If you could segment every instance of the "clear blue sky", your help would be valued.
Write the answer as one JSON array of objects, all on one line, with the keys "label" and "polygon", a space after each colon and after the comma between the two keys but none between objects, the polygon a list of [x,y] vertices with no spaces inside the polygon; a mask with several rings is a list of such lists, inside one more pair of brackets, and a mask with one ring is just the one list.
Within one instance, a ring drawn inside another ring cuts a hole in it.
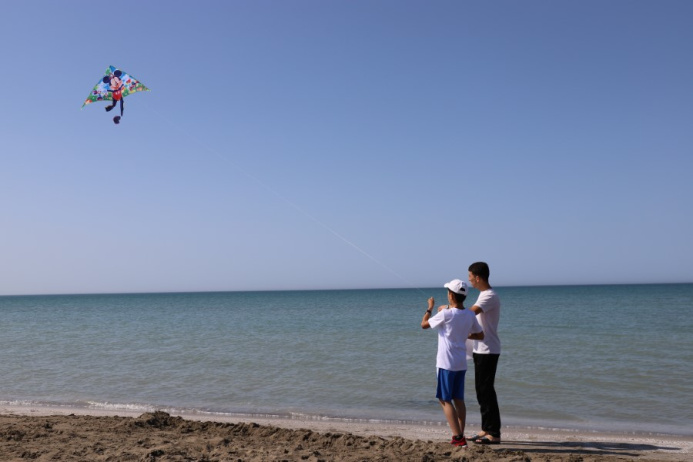
[{"label": "clear blue sky", "polygon": [[[0,3],[0,73],[3,91],[0,107],[0,294],[234,290],[263,290],[438,286],[454,277],[465,277],[471,261],[489,261],[494,285],[693,282],[693,1],[677,1],[267,1],[101,2],[83,1],[9,1]],[[114,125],[102,102],[79,108],[108,65],[118,66],[153,90],[128,96],[122,124]]]}]

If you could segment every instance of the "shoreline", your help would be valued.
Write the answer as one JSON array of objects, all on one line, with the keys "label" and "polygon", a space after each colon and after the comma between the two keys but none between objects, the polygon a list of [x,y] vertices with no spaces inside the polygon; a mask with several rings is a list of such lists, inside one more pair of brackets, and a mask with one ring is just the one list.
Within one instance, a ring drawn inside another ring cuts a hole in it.
[{"label": "shoreline", "polygon": [[[254,412],[221,412],[163,406],[143,405],[127,405],[91,403],[87,404],[46,404],[35,402],[19,404],[15,402],[0,401],[0,415],[16,414],[29,416],[68,415],[137,417],[145,413],[152,413],[161,411],[173,416],[179,416],[187,420],[225,422],[266,422],[270,425],[292,426],[292,422],[304,422],[308,425],[314,423],[318,426],[329,425],[344,427],[374,426],[380,428],[412,428],[449,430],[441,413],[440,420],[393,419],[370,417],[347,417],[298,413],[285,414]],[[556,421],[547,422],[530,419],[524,424],[518,423],[516,418],[513,423],[503,424],[503,432],[524,434],[531,433],[603,435],[607,434],[619,437],[652,438],[660,437],[671,438],[693,439],[693,432],[681,433],[663,430],[647,431],[619,428],[608,430],[603,423],[599,426],[592,426],[582,423],[576,426]],[[479,421],[467,421],[467,428],[474,430],[478,427]],[[471,434],[476,432],[466,431]]]},{"label": "shoreline", "polygon": [[[266,417],[251,415],[215,416],[211,414],[150,412],[138,410],[111,410],[50,407],[1,405],[0,418],[3,428],[7,425],[23,425],[30,429],[34,425],[48,425],[45,419],[51,419],[51,425],[69,425],[74,434],[94,426],[94,422],[102,422],[107,431],[113,431],[112,419],[122,422],[134,422],[155,414],[175,419],[179,417],[189,424],[196,422],[203,426],[212,423],[224,428],[230,425],[258,425],[254,431],[261,433],[271,428],[284,429],[287,440],[281,447],[295,447],[289,452],[302,452],[297,448],[305,446],[301,441],[307,431],[320,435],[316,443],[324,452],[327,442],[320,439],[335,439],[334,435],[352,435],[363,444],[374,446],[385,445],[389,442],[404,440],[421,461],[422,452],[435,447],[436,457],[432,460],[447,460],[441,456],[450,451],[449,430],[446,425],[425,425],[409,423],[360,422],[294,417]],[[516,458],[519,451],[531,459],[550,456],[551,460],[568,460],[569,455],[579,455],[584,461],[630,460],[634,459],[667,462],[690,460],[693,456],[693,436],[658,434],[612,433],[537,428],[506,427],[503,433],[503,444],[494,446],[469,445],[467,457],[474,456],[471,460],[500,460]],[[260,438],[254,443],[243,442],[242,447],[253,448],[242,460],[262,460],[268,456],[274,445]],[[351,448],[344,448],[327,456],[325,460],[350,460]],[[409,454],[391,453],[393,459],[409,460]],[[474,426],[468,426],[465,433],[472,436],[478,429]],[[4,446],[0,446],[0,455],[7,455]],[[110,449],[116,452],[120,449],[115,446]],[[459,454],[456,448],[451,454]],[[397,450],[389,447],[382,450]]]}]

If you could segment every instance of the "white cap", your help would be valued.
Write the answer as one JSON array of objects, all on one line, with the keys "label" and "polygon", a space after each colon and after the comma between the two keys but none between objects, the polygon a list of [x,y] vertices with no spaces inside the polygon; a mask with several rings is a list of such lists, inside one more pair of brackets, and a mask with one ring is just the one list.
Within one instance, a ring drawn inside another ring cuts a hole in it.
[{"label": "white cap", "polygon": [[466,282],[459,279],[454,279],[443,286],[455,293],[462,295],[467,295],[467,290],[468,290]]}]

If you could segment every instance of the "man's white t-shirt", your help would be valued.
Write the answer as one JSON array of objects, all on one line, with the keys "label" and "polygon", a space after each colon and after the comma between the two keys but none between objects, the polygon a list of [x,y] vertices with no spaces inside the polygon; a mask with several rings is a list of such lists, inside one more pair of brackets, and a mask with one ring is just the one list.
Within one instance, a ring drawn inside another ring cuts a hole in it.
[{"label": "man's white t-shirt", "polygon": [[468,309],[447,308],[440,311],[428,320],[429,325],[438,331],[438,345],[436,367],[452,371],[461,371],[467,369],[466,352],[465,342],[471,333],[477,333],[483,331],[473,312]]},{"label": "man's white t-shirt", "polygon": [[491,288],[480,292],[479,296],[474,305],[480,308],[483,311],[476,316],[484,332],[484,339],[474,341],[474,347],[473,352],[479,354],[501,354],[501,342],[497,331],[500,318],[500,309],[501,305],[499,297]]}]

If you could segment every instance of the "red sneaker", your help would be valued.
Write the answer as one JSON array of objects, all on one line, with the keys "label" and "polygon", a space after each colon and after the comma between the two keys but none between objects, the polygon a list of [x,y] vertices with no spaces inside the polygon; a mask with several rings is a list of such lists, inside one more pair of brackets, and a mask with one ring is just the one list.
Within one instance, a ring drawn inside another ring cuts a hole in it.
[{"label": "red sneaker", "polygon": [[460,436],[454,436],[451,442],[452,445],[459,447],[467,447],[467,442],[464,436],[462,435],[458,435]]}]

